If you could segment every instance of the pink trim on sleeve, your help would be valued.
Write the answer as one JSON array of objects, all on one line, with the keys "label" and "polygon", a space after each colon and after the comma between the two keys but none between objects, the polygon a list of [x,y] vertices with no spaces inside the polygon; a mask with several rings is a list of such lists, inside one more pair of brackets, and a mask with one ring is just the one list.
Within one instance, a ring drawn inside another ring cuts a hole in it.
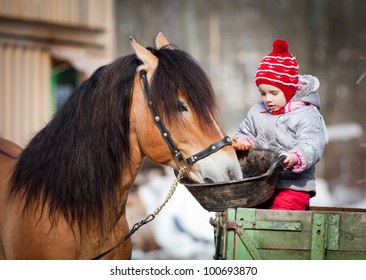
[{"label": "pink trim on sleeve", "polygon": [[300,152],[294,150],[290,151],[289,152],[297,156],[297,161],[292,167],[292,171],[298,173],[299,173],[305,170],[306,167],[305,160],[302,156]]},{"label": "pink trim on sleeve", "polygon": [[248,142],[254,147],[255,147],[254,142],[250,137],[246,136],[245,136],[240,139],[243,139]]}]

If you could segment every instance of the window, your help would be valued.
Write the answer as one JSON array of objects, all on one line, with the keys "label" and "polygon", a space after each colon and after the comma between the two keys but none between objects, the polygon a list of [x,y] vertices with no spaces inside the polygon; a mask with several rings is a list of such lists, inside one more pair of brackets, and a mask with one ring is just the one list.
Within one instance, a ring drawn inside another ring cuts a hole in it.
[{"label": "window", "polygon": [[76,88],[77,84],[77,77],[78,73],[69,63],[64,61],[54,60],[52,64],[52,76],[51,80],[52,86],[51,85],[52,93],[53,107],[53,111],[57,111],[66,101]]}]

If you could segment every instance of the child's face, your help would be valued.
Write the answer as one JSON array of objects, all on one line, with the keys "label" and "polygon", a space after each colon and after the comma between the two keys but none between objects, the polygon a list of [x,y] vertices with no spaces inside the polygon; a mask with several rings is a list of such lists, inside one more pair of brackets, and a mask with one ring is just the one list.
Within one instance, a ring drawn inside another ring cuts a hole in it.
[{"label": "child's face", "polygon": [[262,100],[267,107],[272,111],[276,111],[280,109],[285,106],[287,102],[284,93],[278,88],[274,86],[265,84],[259,84],[258,87]]}]

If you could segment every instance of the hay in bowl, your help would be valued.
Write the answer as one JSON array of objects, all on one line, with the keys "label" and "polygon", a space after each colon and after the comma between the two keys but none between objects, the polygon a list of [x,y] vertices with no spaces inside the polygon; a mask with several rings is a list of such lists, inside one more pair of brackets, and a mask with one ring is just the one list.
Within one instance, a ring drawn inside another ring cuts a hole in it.
[{"label": "hay in bowl", "polygon": [[195,183],[184,177],[180,182],[184,185],[205,210],[215,212],[222,212],[229,208],[247,207],[246,208],[254,207],[266,201],[273,195],[278,178],[282,162],[286,157],[270,150],[264,149],[254,148],[244,152],[236,152],[242,169],[243,176],[243,180],[211,183]]}]

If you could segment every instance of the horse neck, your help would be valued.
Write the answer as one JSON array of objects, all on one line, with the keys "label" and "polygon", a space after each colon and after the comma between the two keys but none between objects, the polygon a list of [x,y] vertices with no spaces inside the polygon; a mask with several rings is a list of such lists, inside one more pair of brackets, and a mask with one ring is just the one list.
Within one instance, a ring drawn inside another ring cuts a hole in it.
[{"label": "horse neck", "polygon": [[[139,149],[137,144],[131,146],[131,153],[128,166],[127,164],[122,173],[122,179],[120,183],[120,185],[118,189],[118,203],[125,208],[131,188],[137,176],[142,164],[144,158]],[[131,142],[132,143],[137,143],[134,138]]]}]

